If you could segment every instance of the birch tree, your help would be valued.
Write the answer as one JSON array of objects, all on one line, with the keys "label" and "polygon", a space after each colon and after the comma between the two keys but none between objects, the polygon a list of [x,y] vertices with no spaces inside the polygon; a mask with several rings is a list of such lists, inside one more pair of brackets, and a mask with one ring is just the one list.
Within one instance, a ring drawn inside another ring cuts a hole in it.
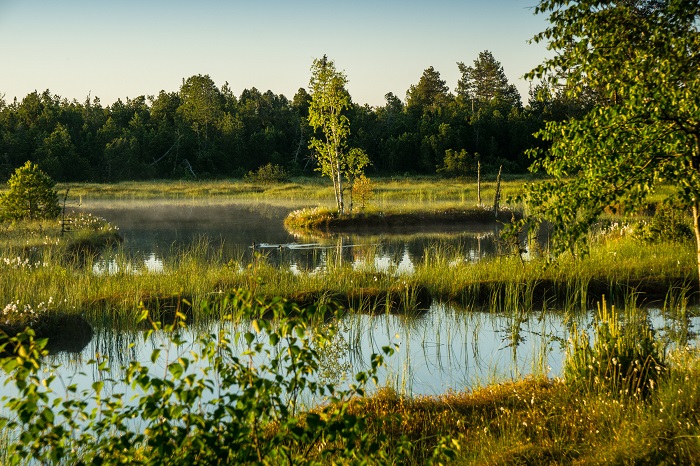
[{"label": "birch tree", "polygon": [[550,145],[548,149],[531,153],[537,158],[532,169],[546,172],[550,177],[547,181],[528,186],[527,197],[533,218],[550,220],[554,226],[555,251],[573,248],[576,243],[585,239],[590,227],[608,205],[620,202],[630,209],[639,206],[662,184],[676,188],[668,198],[692,213],[700,272],[700,71],[700,3],[696,0],[546,0],[539,3],[535,12],[549,14],[549,27],[534,38],[534,42],[547,42],[554,55],[530,73],[530,78],[557,79],[559,70],[566,70],[568,96],[575,97],[590,88],[596,91],[596,105],[584,115],[558,122],[548,122],[538,136]]},{"label": "birch tree", "polygon": [[313,152],[318,164],[318,170],[333,181],[336,204],[339,214],[345,214],[343,177],[347,167],[347,160],[346,145],[350,130],[349,120],[344,113],[350,106],[350,96],[346,89],[347,79],[344,73],[336,70],[334,62],[324,55],[322,59],[314,59],[311,69],[310,90],[311,99],[308,118],[309,123],[316,133],[310,140],[309,147]]}]

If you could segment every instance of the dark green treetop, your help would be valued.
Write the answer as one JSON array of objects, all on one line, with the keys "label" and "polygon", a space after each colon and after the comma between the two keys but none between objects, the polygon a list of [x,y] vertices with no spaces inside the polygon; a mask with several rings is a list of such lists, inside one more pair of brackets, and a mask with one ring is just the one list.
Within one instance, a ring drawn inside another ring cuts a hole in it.
[{"label": "dark green treetop", "polygon": [[56,219],[60,213],[60,209],[57,192],[54,190],[55,182],[34,163],[27,161],[24,166],[17,168],[8,181],[9,190],[0,197],[0,212],[2,217],[13,220],[22,219]]},{"label": "dark green treetop", "polygon": [[473,66],[467,66],[460,61],[457,65],[462,75],[457,85],[457,95],[476,109],[487,106],[512,108],[522,106],[520,95],[515,85],[509,83],[501,63],[495,59],[490,51],[486,50],[479,54],[478,58],[474,62]]},{"label": "dark green treetop", "polygon": [[450,99],[449,88],[444,80],[441,79],[440,73],[431,66],[423,71],[423,73],[419,81],[416,85],[411,85],[406,95],[407,107],[412,108],[419,109],[420,113],[428,111],[433,112],[446,104]]}]

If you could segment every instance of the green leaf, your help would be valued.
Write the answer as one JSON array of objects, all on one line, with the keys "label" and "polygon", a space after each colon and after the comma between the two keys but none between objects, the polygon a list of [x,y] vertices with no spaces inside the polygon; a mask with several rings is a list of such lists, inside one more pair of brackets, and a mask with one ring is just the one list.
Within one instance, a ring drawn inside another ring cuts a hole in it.
[{"label": "green leaf", "polygon": [[182,375],[184,371],[183,365],[178,362],[173,362],[168,365],[168,371],[172,374],[175,379],[179,379]]},{"label": "green leaf", "polygon": [[255,340],[255,336],[253,333],[247,332],[244,335],[244,339],[245,339],[248,346],[250,346],[253,342]]}]

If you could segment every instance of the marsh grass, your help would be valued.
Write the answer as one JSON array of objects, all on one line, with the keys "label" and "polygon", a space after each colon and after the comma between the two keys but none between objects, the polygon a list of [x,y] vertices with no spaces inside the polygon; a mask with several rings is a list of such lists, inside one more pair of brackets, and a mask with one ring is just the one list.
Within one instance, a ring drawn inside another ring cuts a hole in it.
[{"label": "marsh grass", "polygon": [[[162,310],[186,306],[191,323],[217,317],[201,311],[201,302],[240,286],[262,296],[284,296],[303,304],[319,300],[337,301],[357,312],[379,312],[420,313],[435,300],[454,304],[463,309],[509,312],[514,309],[530,312],[538,310],[584,310],[603,295],[616,305],[633,293],[640,305],[661,304],[670,298],[669,289],[677,290],[669,307],[677,308],[675,303],[694,299],[695,283],[692,245],[672,243],[643,244],[632,238],[622,238],[596,244],[585,259],[566,255],[553,264],[536,257],[524,262],[512,255],[467,262],[456,248],[444,246],[438,241],[427,250],[423,262],[416,264],[409,274],[390,268],[382,271],[370,260],[360,267],[347,261],[342,254],[331,249],[325,253],[323,268],[309,272],[281,269],[262,253],[246,264],[242,251],[238,257],[228,257],[221,248],[202,238],[189,246],[173,251],[163,263],[162,270],[154,271],[137,265],[142,259],[131,257],[118,245],[103,252],[99,263],[90,258],[82,262],[65,261],[65,238],[53,235],[40,247],[8,247],[0,261],[3,277],[0,286],[3,305],[13,302],[34,305],[53,299],[53,310],[83,315],[93,322],[113,322],[119,328],[136,320],[138,307],[151,308],[155,320]],[[32,229],[26,238],[31,243],[39,233],[46,235],[46,227]],[[20,236],[12,232],[11,244],[21,243]]]},{"label": "marsh grass", "polygon": [[469,391],[452,391],[436,396],[411,397],[400,394],[393,388],[385,388],[367,399],[356,401],[352,411],[371,419],[369,432],[388,434],[386,449],[394,441],[409,439],[403,446],[409,450],[396,454],[411,457],[407,464],[424,464],[430,461],[427,455],[442,442],[448,442],[456,452],[455,463],[463,464],[696,464],[700,455],[700,423],[700,353],[696,346],[677,345],[665,352],[663,343],[651,328],[646,311],[628,303],[620,312],[603,301],[600,306],[590,334],[584,333],[574,325],[571,330],[564,377],[551,379],[539,376],[502,382],[492,380]]},{"label": "marsh grass", "polygon": [[619,315],[614,306],[609,307],[604,299],[599,305],[593,325],[593,342],[587,332],[574,325],[572,329],[564,367],[564,376],[570,384],[586,390],[632,396],[642,398],[648,395],[658,384],[666,371],[663,349],[660,343],[655,337],[655,331],[651,326],[647,312],[632,305],[625,307],[624,317]]},{"label": "marsh grass", "polygon": [[483,228],[490,226],[495,227],[499,224],[508,223],[515,219],[522,217],[522,213],[512,211],[507,208],[500,209],[496,217],[492,209],[477,206],[468,208],[443,207],[438,209],[416,211],[392,208],[380,210],[366,210],[362,212],[342,215],[328,208],[319,207],[298,209],[290,213],[284,220],[284,225],[286,229],[296,235],[333,232],[355,232],[382,231],[399,228],[403,230],[409,230],[413,228],[425,230],[444,228],[451,225],[474,228],[479,226]]},{"label": "marsh grass", "polygon": [[292,181],[271,183],[234,179],[192,181],[178,180],[130,181],[108,184],[88,183],[72,184],[68,185],[58,184],[56,188],[60,191],[70,188],[70,197],[80,201],[91,199],[159,199],[163,198],[176,199],[211,198],[219,197],[256,199],[261,198],[312,199],[332,199],[332,186],[319,178],[300,178]]},{"label": "marsh grass", "polygon": [[425,464],[432,447],[445,438],[457,451],[456,464],[696,464],[700,453],[698,414],[700,407],[700,367],[697,350],[682,350],[669,357],[670,372],[647,399],[625,398],[606,392],[579,392],[561,379],[527,378],[519,381],[497,383],[463,392],[450,392],[437,396],[408,398],[388,389],[354,405],[355,412],[371,419],[369,433],[385,432],[389,437],[385,448],[402,437],[409,439],[410,452],[396,452],[396,457],[411,458],[407,464]]},{"label": "marsh grass", "polygon": [[[512,255],[468,263],[453,249],[436,244],[409,276],[376,269],[371,263],[357,269],[331,253],[321,271],[297,273],[277,268],[262,254],[247,265],[241,258],[228,258],[205,239],[175,252],[158,273],[142,268],[117,245],[100,257],[115,264],[111,273],[95,273],[95,258],[81,263],[65,260],[64,238],[49,233],[52,224],[40,223],[25,226],[1,225],[2,243],[0,294],[6,304],[37,309],[43,301],[47,313],[82,315],[98,325],[135,328],[144,313],[172,309],[193,324],[231,314],[231,302],[213,299],[241,286],[256,296],[288,296],[301,303],[317,300],[324,304],[338,302],[361,290],[355,310],[393,311],[380,297],[395,288],[408,309],[417,310],[416,299],[424,291],[433,299],[460,304],[460,312],[480,310],[510,312],[510,341],[518,342],[522,321],[533,313],[584,310],[602,294],[625,307],[612,325],[611,311],[595,325],[604,345],[579,340],[579,349],[588,348],[606,362],[620,354],[608,350],[652,342],[663,365],[653,385],[628,377],[630,370],[603,364],[593,372],[581,363],[563,379],[530,378],[501,384],[491,379],[470,391],[450,392],[435,397],[409,397],[402,395],[400,382],[371,396],[352,400],[342,409],[367,421],[362,433],[377,442],[387,463],[427,464],[435,452],[450,449],[457,453],[454,462],[460,464],[696,464],[700,455],[700,360],[697,347],[686,347],[693,337],[689,324],[697,281],[693,244],[665,242],[642,243],[627,235],[601,235],[584,258],[566,255],[553,264],[535,255],[525,262]],[[660,304],[675,333],[665,330],[673,345],[648,332],[646,316],[636,305]],[[472,202],[470,192],[459,193],[460,186],[431,188],[428,181],[425,187],[416,186],[411,196],[428,201],[443,193],[452,202]],[[225,184],[208,188],[210,194],[251,196],[266,195],[253,185],[239,188],[239,195],[228,192]],[[401,202],[395,196],[404,181],[384,181],[384,202]],[[161,187],[137,185],[123,196],[156,196]],[[189,184],[172,184],[169,195],[190,197]],[[293,193],[304,191],[293,183],[268,188]],[[619,394],[630,389],[643,388],[644,397]],[[651,368],[639,352],[640,367],[632,363],[627,367]],[[14,434],[3,429],[0,445]],[[518,181],[504,184],[504,189],[517,189]],[[151,320],[166,320],[152,313]],[[327,187],[319,185],[317,194]]]},{"label": "marsh grass", "polygon": [[636,296],[639,305],[662,305],[670,289],[684,290],[684,295],[692,296],[696,292],[693,248],[691,244],[663,243],[645,244],[629,237],[598,243],[592,246],[588,255],[579,257],[566,254],[551,264],[546,258],[534,257],[526,261],[512,255],[474,262],[467,261],[449,248],[435,248],[415,270],[414,279],[428,288],[435,299],[452,302],[465,307],[478,307],[486,302],[494,311],[519,306],[532,310],[546,305],[551,309],[586,309],[606,294],[610,302],[619,304],[632,294]]},{"label": "marsh grass", "polygon": [[[333,188],[331,183],[324,178],[316,177],[304,177],[278,183],[257,183],[251,180],[232,179],[187,181],[175,180],[131,181],[109,184],[85,183],[57,184],[60,193],[70,188],[70,198],[79,201],[93,199],[143,199],[166,198],[178,199],[222,197],[248,199],[281,199],[311,201],[315,204],[330,203],[333,199]],[[383,208],[389,205],[399,205],[408,210],[423,209],[426,205],[441,206],[472,206],[477,204],[476,182],[472,179],[442,179],[433,177],[389,178],[371,177],[375,195],[367,207],[378,206]],[[506,199],[520,193],[527,177],[511,177],[503,180],[501,186],[502,198]],[[496,184],[494,175],[492,179],[482,182],[482,196],[484,203],[492,205]]]},{"label": "marsh grass", "polygon": [[[264,254],[244,259],[247,250],[232,258],[203,238],[185,248],[176,250],[164,261],[162,270],[153,271],[139,265],[144,260],[127,255],[113,236],[119,233],[86,219],[83,227],[61,236],[58,223],[0,224],[0,242],[2,246],[0,295],[5,303],[18,302],[34,306],[52,297],[55,310],[83,315],[94,322],[132,325],[140,307],[151,310],[156,321],[160,312],[185,307],[191,323],[217,317],[202,311],[201,302],[241,286],[260,296],[285,296],[302,304],[320,300],[335,301],[357,312],[421,313],[433,301],[447,302],[466,310],[483,310],[503,312],[549,310],[585,310],[603,295],[616,305],[633,293],[641,305],[662,304],[671,288],[680,290],[678,299],[693,299],[697,291],[692,243],[640,241],[618,229],[597,233],[587,256],[564,255],[552,263],[533,249],[526,260],[508,253],[489,259],[466,259],[458,248],[443,245],[438,236],[423,258],[408,274],[393,267],[382,269],[370,260],[359,267],[331,249],[322,253],[322,267],[312,271],[280,269]],[[324,181],[304,180],[266,185],[262,191],[253,183],[226,180],[202,183],[179,182],[125,183],[104,190],[102,185],[71,186],[71,194],[97,197],[99,190],[106,200],[116,192],[136,198],[146,198],[165,191],[165,196],[281,196],[280,192],[303,193],[310,200],[330,189]],[[475,205],[470,181],[402,180],[378,180],[377,189],[392,204],[402,192],[406,200],[418,195],[433,205]],[[79,253],[94,248],[68,245],[73,244],[113,244],[99,256]],[[504,197],[522,187],[523,179],[504,181]],[[357,253],[356,259],[372,256],[371,248]],[[330,213],[320,208],[320,217]]]}]

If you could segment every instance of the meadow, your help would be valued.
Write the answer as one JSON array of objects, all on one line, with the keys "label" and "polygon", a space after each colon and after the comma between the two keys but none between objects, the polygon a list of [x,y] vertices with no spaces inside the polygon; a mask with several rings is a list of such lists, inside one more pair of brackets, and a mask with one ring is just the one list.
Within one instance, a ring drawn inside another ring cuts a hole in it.
[{"label": "meadow", "polygon": [[[269,406],[271,417],[261,424],[247,416],[240,418],[250,435],[235,440],[251,449],[242,462],[256,462],[266,441],[275,454],[298,461],[361,462],[363,451],[378,463],[426,464],[432,461],[462,464],[659,463],[691,464],[700,453],[697,346],[687,325],[670,344],[649,334],[647,307],[657,307],[676,320],[688,323],[698,291],[694,244],[682,238],[649,237],[654,219],[640,213],[627,219],[608,214],[590,237],[590,250],[583,256],[565,255],[552,262],[544,250],[531,247],[524,254],[503,243],[502,253],[488,260],[466,262],[454,248],[437,243],[409,275],[330,259],[321,273],[295,273],[277,267],[262,253],[250,264],[227,256],[204,238],[176,252],[159,271],[135,270],[121,246],[118,226],[88,215],[74,219],[68,234],[58,220],[0,225],[0,296],[4,331],[20,337],[11,346],[32,348],[4,361],[7,371],[23,367],[24,389],[46,386],[46,377],[32,370],[40,365],[41,346],[20,331],[28,325],[48,341],[81,328],[76,322],[127,329],[156,327],[183,320],[189,325],[220,319],[250,319],[262,328],[237,336],[247,341],[252,353],[268,351],[255,345],[257,333],[289,341],[290,335],[261,317],[273,316],[302,330],[293,342],[300,345],[299,359],[278,361],[278,369],[291,364],[291,373],[312,375],[322,351],[306,351],[318,332],[310,322],[293,320],[314,310],[327,318],[335,312],[421,314],[435,301],[449,303],[461,312],[508,312],[523,318],[541,312],[578,313],[598,308],[597,324],[585,338],[572,326],[564,375],[554,380],[536,376],[521,380],[501,381],[435,397],[409,397],[388,387],[374,388],[368,398],[361,386],[339,394],[337,387],[326,390],[327,404],[289,414],[280,402]],[[136,366],[124,382],[143,384],[142,415],[153,436],[134,438],[134,448],[121,447],[97,415],[88,420],[105,443],[100,447],[145,465],[152,456],[183,447],[182,463],[229,437],[224,426],[241,413],[208,417],[213,411],[195,409],[200,398],[187,391],[198,385],[179,361],[163,382],[142,379]],[[332,188],[321,181],[302,180],[270,185],[242,182],[162,182],[59,186],[77,200],[180,198],[303,199],[323,205],[332,195]],[[366,210],[400,213],[473,208],[477,202],[473,181],[388,179],[375,181],[374,196]],[[70,440],[57,436],[42,447],[38,439],[59,425],[58,415],[38,397],[17,401],[1,435],[8,446],[4,462],[11,463],[11,450],[39,458],[49,458],[48,445],[63,445],[64,458],[92,458],[98,452],[87,450],[70,453]],[[164,386],[175,404],[152,409],[147,407]],[[504,199],[518,193],[525,179],[514,179],[503,182]],[[95,262],[107,258],[118,264],[116,273],[95,273]],[[138,415],[110,401],[104,408],[115,418]],[[159,446],[154,439],[178,431],[183,436]],[[483,183],[483,204],[493,197],[495,184]],[[16,436],[38,416],[43,420],[34,431]],[[256,397],[268,396],[274,389],[261,381]],[[250,386],[251,378],[231,380],[232,386]],[[223,363],[212,370],[236,378]],[[73,404],[64,411],[69,420],[80,408]],[[217,425],[213,436],[204,433],[209,421]],[[206,343],[199,357],[214,357]],[[237,400],[252,410],[254,399]],[[159,423],[163,416],[173,417],[167,427]],[[357,380],[371,383],[372,371]],[[89,396],[100,396],[97,387],[91,387]],[[524,207],[504,204],[516,212]],[[214,389],[204,380],[202,390]]]}]

